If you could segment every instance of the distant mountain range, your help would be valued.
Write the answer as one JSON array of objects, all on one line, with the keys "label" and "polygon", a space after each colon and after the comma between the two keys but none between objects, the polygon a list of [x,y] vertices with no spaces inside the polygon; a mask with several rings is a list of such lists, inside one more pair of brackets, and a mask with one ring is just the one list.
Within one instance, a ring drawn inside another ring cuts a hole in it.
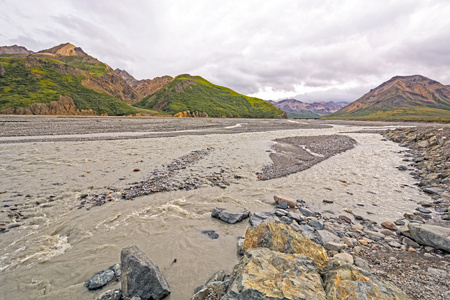
[{"label": "distant mountain range", "polygon": [[0,114],[33,114],[108,115],[144,114],[174,115],[188,117],[206,116],[215,117],[230,117],[269,118],[286,116],[283,112],[272,105],[260,99],[244,96],[224,87],[217,86],[200,77],[182,75],[175,78],[165,76],[152,79],[138,80],[123,70],[114,70],[106,64],[89,55],[80,48],[69,43],[65,43],[55,47],[37,52],[30,51],[18,45],[0,47]]},{"label": "distant mountain range", "polygon": [[343,118],[356,119],[379,120],[431,120],[450,121],[450,87],[420,75],[414,75],[412,76],[396,76],[388,81],[373,89],[354,102],[336,112],[325,117],[329,118]]},{"label": "distant mountain range", "polygon": [[279,101],[267,101],[269,102],[278,108],[287,113],[287,116],[293,118],[314,118],[329,114],[337,111],[347,105],[349,103],[343,102],[321,102],[307,103],[294,99],[287,99]]},{"label": "distant mountain range", "polygon": [[151,79],[137,80],[125,70],[113,70],[110,66],[91,56],[81,49],[69,43],[65,43],[55,47],[37,52],[31,51],[19,45],[0,47],[0,114],[50,114],[73,115],[124,115],[135,114],[189,117],[234,117],[257,118],[291,117],[306,118],[314,117],[344,119],[381,120],[427,120],[450,121],[450,87],[420,75],[408,76],[396,76],[372,90],[351,104],[330,102],[305,103],[294,99],[288,99],[277,102],[263,100],[239,94],[225,87],[217,86],[201,77],[185,74],[174,77],[164,76]]}]

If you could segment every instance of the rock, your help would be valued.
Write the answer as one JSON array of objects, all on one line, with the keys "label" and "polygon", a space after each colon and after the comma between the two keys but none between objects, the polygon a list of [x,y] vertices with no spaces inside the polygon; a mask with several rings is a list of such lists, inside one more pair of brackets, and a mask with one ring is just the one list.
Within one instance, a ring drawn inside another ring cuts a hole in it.
[{"label": "rock", "polygon": [[399,230],[400,234],[410,238],[412,238],[411,234],[409,230],[408,226],[404,225],[406,226],[403,226],[399,227],[398,232]]},{"label": "rock", "polygon": [[214,295],[217,299],[225,295],[229,285],[229,282],[224,282],[226,275],[225,271],[221,270],[216,273],[207,281],[205,285],[198,287],[195,291],[195,293],[191,300],[204,300],[211,299],[210,295]]},{"label": "rock", "polygon": [[311,217],[315,215],[316,214],[312,211],[308,209],[303,207],[299,207],[299,209],[300,213],[304,215],[306,217]]},{"label": "rock", "polygon": [[279,219],[275,214],[274,212],[255,212],[257,213],[253,213],[250,218],[250,222],[251,226],[256,226],[262,223],[266,222],[270,222],[279,221]]},{"label": "rock", "polygon": [[333,251],[339,251],[347,248],[347,245],[342,243],[330,242],[329,242],[324,245],[324,247],[325,249]]},{"label": "rock", "polygon": [[324,227],[324,225],[322,221],[315,219],[311,219],[313,220],[310,220],[307,224],[312,227],[313,227],[318,230],[322,230]]},{"label": "rock", "polygon": [[344,237],[341,239],[342,243],[346,244],[349,247],[353,247],[355,244],[353,240],[351,240],[353,239],[348,237]]},{"label": "rock", "polygon": [[450,228],[432,225],[410,223],[408,226],[410,232],[413,239],[419,244],[426,245],[443,250],[450,253]]},{"label": "rock", "polygon": [[202,231],[201,232],[201,233],[206,235],[211,239],[218,239],[219,237],[219,235],[213,230],[204,230]]},{"label": "rock", "polygon": [[325,199],[324,198],[323,203],[326,203],[331,204],[335,202],[333,200],[329,200]]},{"label": "rock", "polygon": [[245,252],[243,248],[245,239],[244,237],[240,237],[238,238],[237,247],[237,252],[239,256],[243,256]]},{"label": "rock", "polygon": [[234,224],[243,220],[249,217],[250,213],[251,212],[247,210],[239,212],[229,212],[225,210],[227,209],[221,208],[215,208],[212,213],[211,216],[218,219],[230,224]]},{"label": "rock", "polygon": [[447,277],[448,274],[447,271],[434,268],[430,267],[428,267],[427,270],[428,273],[432,275],[437,276]]},{"label": "rock", "polygon": [[218,281],[214,281],[209,283],[208,283],[204,286],[201,287],[194,295],[191,299],[192,300],[200,300],[221,299],[225,295],[228,288],[228,282]]},{"label": "rock", "polygon": [[370,267],[367,261],[363,259],[360,257],[356,256],[354,260],[355,265],[360,268],[365,270],[370,271]]},{"label": "rock", "polygon": [[131,246],[121,250],[121,268],[122,272],[121,281],[122,292],[124,297],[129,297],[138,296],[143,299],[151,299],[158,300],[163,298],[170,294],[170,287],[160,271],[158,266],[154,264],[146,255],[135,246]]},{"label": "rock", "polygon": [[404,221],[400,219],[398,220],[397,220],[393,223],[398,226],[402,226],[406,224],[405,221]]},{"label": "rock", "polygon": [[406,171],[407,169],[407,167],[403,165],[401,165],[396,168],[401,171]]},{"label": "rock", "polygon": [[288,215],[289,212],[283,209],[276,209],[275,212],[276,215],[280,217]]},{"label": "rock", "polygon": [[263,247],[288,254],[301,254],[312,258],[319,270],[327,265],[328,259],[325,249],[319,245],[313,242],[308,238],[290,228],[289,226],[279,223],[272,223],[264,223],[252,228],[248,228],[245,236],[244,249],[246,251],[251,248]]},{"label": "rock", "polygon": [[438,195],[443,193],[445,190],[441,188],[435,187],[425,187],[421,189],[426,193],[431,194],[438,194]]},{"label": "rock", "polygon": [[387,221],[383,222],[380,225],[385,228],[391,230],[396,231],[398,229],[396,225],[393,222]]},{"label": "rock", "polygon": [[431,211],[423,207],[418,207],[415,209],[421,213],[427,214],[431,214]]},{"label": "rock", "polygon": [[303,221],[304,221],[304,220],[303,216],[299,213],[293,212],[289,212],[287,216],[292,219],[298,222],[299,223]]},{"label": "rock", "polygon": [[353,261],[353,256],[345,252],[341,253],[339,253],[333,256],[333,260],[335,260],[345,264],[349,264],[352,265],[354,260]]},{"label": "rock", "polygon": [[402,239],[402,243],[405,245],[409,246],[413,248],[419,248],[420,246],[420,245],[409,238],[407,237],[406,237]]},{"label": "rock", "polygon": [[433,205],[433,203],[429,201],[421,201],[420,204],[424,207],[432,207]]},{"label": "rock", "polygon": [[281,218],[280,216],[280,221],[288,225],[289,225],[294,222],[293,221],[293,220],[286,216],[282,216]]},{"label": "rock", "polygon": [[395,248],[401,248],[402,245],[399,243],[395,241],[390,241],[389,240],[388,245]]},{"label": "rock", "polygon": [[285,202],[289,207],[294,208],[297,206],[297,201],[294,199],[288,196],[279,194],[273,196],[275,202],[278,204]]},{"label": "rock", "polygon": [[386,229],[383,229],[379,232],[382,234],[386,236],[391,236],[396,237],[397,235],[396,233],[390,230]]},{"label": "rock", "polygon": [[408,300],[410,299],[405,293],[389,282],[384,281],[366,271],[350,265],[344,265],[332,264],[323,271],[322,274],[326,294],[328,300],[355,299],[385,299]]},{"label": "rock", "polygon": [[95,300],[121,300],[122,298],[122,292],[118,289],[113,289],[115,290],[110,290],[103,293],[96,297]]},{"label": "rock", "polygon": [[235,267],[232,274],[233,281],[226,295],[222,299],[226,300],[243,299],[261,300],[266,299],[279,300],[326,299],[325,293],[322,286],[322,280],[317,270],[313,259],[299,254],[287,254],[265,248],[254,248],[247,251],[245,256],[241,260]]},{"label": "rock", "polygon": [[116,272],[113,270],[117,268],[118,264],[104,270],[97,273],[85,283],[85,285],[89,290],[93,290],[101,288],[107,284],[115,279],[117,279],[121,276],[119,272],[119,276],[116,277]]},{"label": "rock", "polygon": [[340,238],[338,236],[327,230],[318,230],[317,232],[320,237],[325,245],[326,243],[330,242],[339,242],[340,240]]},{"label": "rock", "polygon": [[352,225],[352,228],[355,230],[360,231],[364,229],[364,226],[360,224],[354,224],[356,225]]},{"label": "rock", "polygon": [[286,202],[282,202],[276,206],[276,208],[285,209],[286,209],[288,208],[288,204]]}]

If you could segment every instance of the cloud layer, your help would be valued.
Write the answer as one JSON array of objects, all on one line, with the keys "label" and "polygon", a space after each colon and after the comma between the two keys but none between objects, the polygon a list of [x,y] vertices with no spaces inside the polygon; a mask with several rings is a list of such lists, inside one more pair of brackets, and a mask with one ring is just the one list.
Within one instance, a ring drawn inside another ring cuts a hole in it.
[{"label": "cloud layer", "polygon": [[287,0],[254,1],[168,0],[163,1],[73,0],[50,1],[0,0],[0,45],[18,44],[37,51],[69,41],[113,67],[125,69],[139,79],[186,73],[200,75],[217,84],[229,87],[241,93],[253,95],[266,99],[296,98],[305,101],[319,100],[354,101],[367,91],[396,75],[420,74],[450,85],[450,52],[447,44],[450,39],[450,2],[437,0],[392,0],[363,1],[353,0],[341,1],[325,0],[321,1]]}]

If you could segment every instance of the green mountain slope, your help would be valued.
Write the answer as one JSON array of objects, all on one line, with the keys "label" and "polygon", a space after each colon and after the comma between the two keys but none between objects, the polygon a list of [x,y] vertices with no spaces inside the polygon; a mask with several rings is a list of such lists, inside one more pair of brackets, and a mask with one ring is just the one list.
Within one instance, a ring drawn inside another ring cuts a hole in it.
[{"label": "green mountain slope", "polygon": [[18,108],[28,107],[34,103],[48,103],[59,100],[61,96],[71,97],[78,110],[92,110],[98,114],[118,115],[131,114],[136,112],[136,110],[99,87],[96,89],[86,87],[83,83],[95,82],[95,78],[87,72],[76,68],[59,60],[52,58],[46,58],[35,56],[24,57],[4,56],[0,56],[0,111],[4,110],[8,108],[14,111]]},{"label": "green mountain slope", "polygon": [[138,107],[162,111],[174,115],[181,112],[198,112],[205,113],[210,117],[231,117],[254,118],[266,118],[283,117],[284,113],[269,103],[260,99],[246,96],[237,93],[227,88],[215,85],[209,82],[201,77],[184,74],[180,75],[160,89],[134,105]]},{"label": "green mountain slope", "polygon": [[450,88],[435,81],[420,75],[412,76],[396,76],[372,90],[354,102],[334,113],[323,118],[340,118],[355,119],[378,120],[421,120],[450,121]]}]

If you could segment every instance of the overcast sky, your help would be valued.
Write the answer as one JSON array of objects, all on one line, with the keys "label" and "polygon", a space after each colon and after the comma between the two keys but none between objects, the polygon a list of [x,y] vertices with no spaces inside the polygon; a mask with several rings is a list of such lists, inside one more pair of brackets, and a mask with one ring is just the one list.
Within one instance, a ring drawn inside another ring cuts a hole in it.
[{"label": "overcast sky", "polygon": [[421,74],[445,84],[450,84],[450,1],[446,0],[323,0],[319,1],[301,0],[249,0],[227,1],[203,0],[38,0],[0,0],[0,46],[18,44],[34,51],[45,49],[67,42],[81,47],[84,51],[115,68],[125,69],[138,79],[151,78],[164,75],[174,76],[185,73],[202,76],[213,83],[229,87],[238,92],[270,100],[293,98],[308,102],[327,100],[352,102],[378,85],[396,75]]}]

